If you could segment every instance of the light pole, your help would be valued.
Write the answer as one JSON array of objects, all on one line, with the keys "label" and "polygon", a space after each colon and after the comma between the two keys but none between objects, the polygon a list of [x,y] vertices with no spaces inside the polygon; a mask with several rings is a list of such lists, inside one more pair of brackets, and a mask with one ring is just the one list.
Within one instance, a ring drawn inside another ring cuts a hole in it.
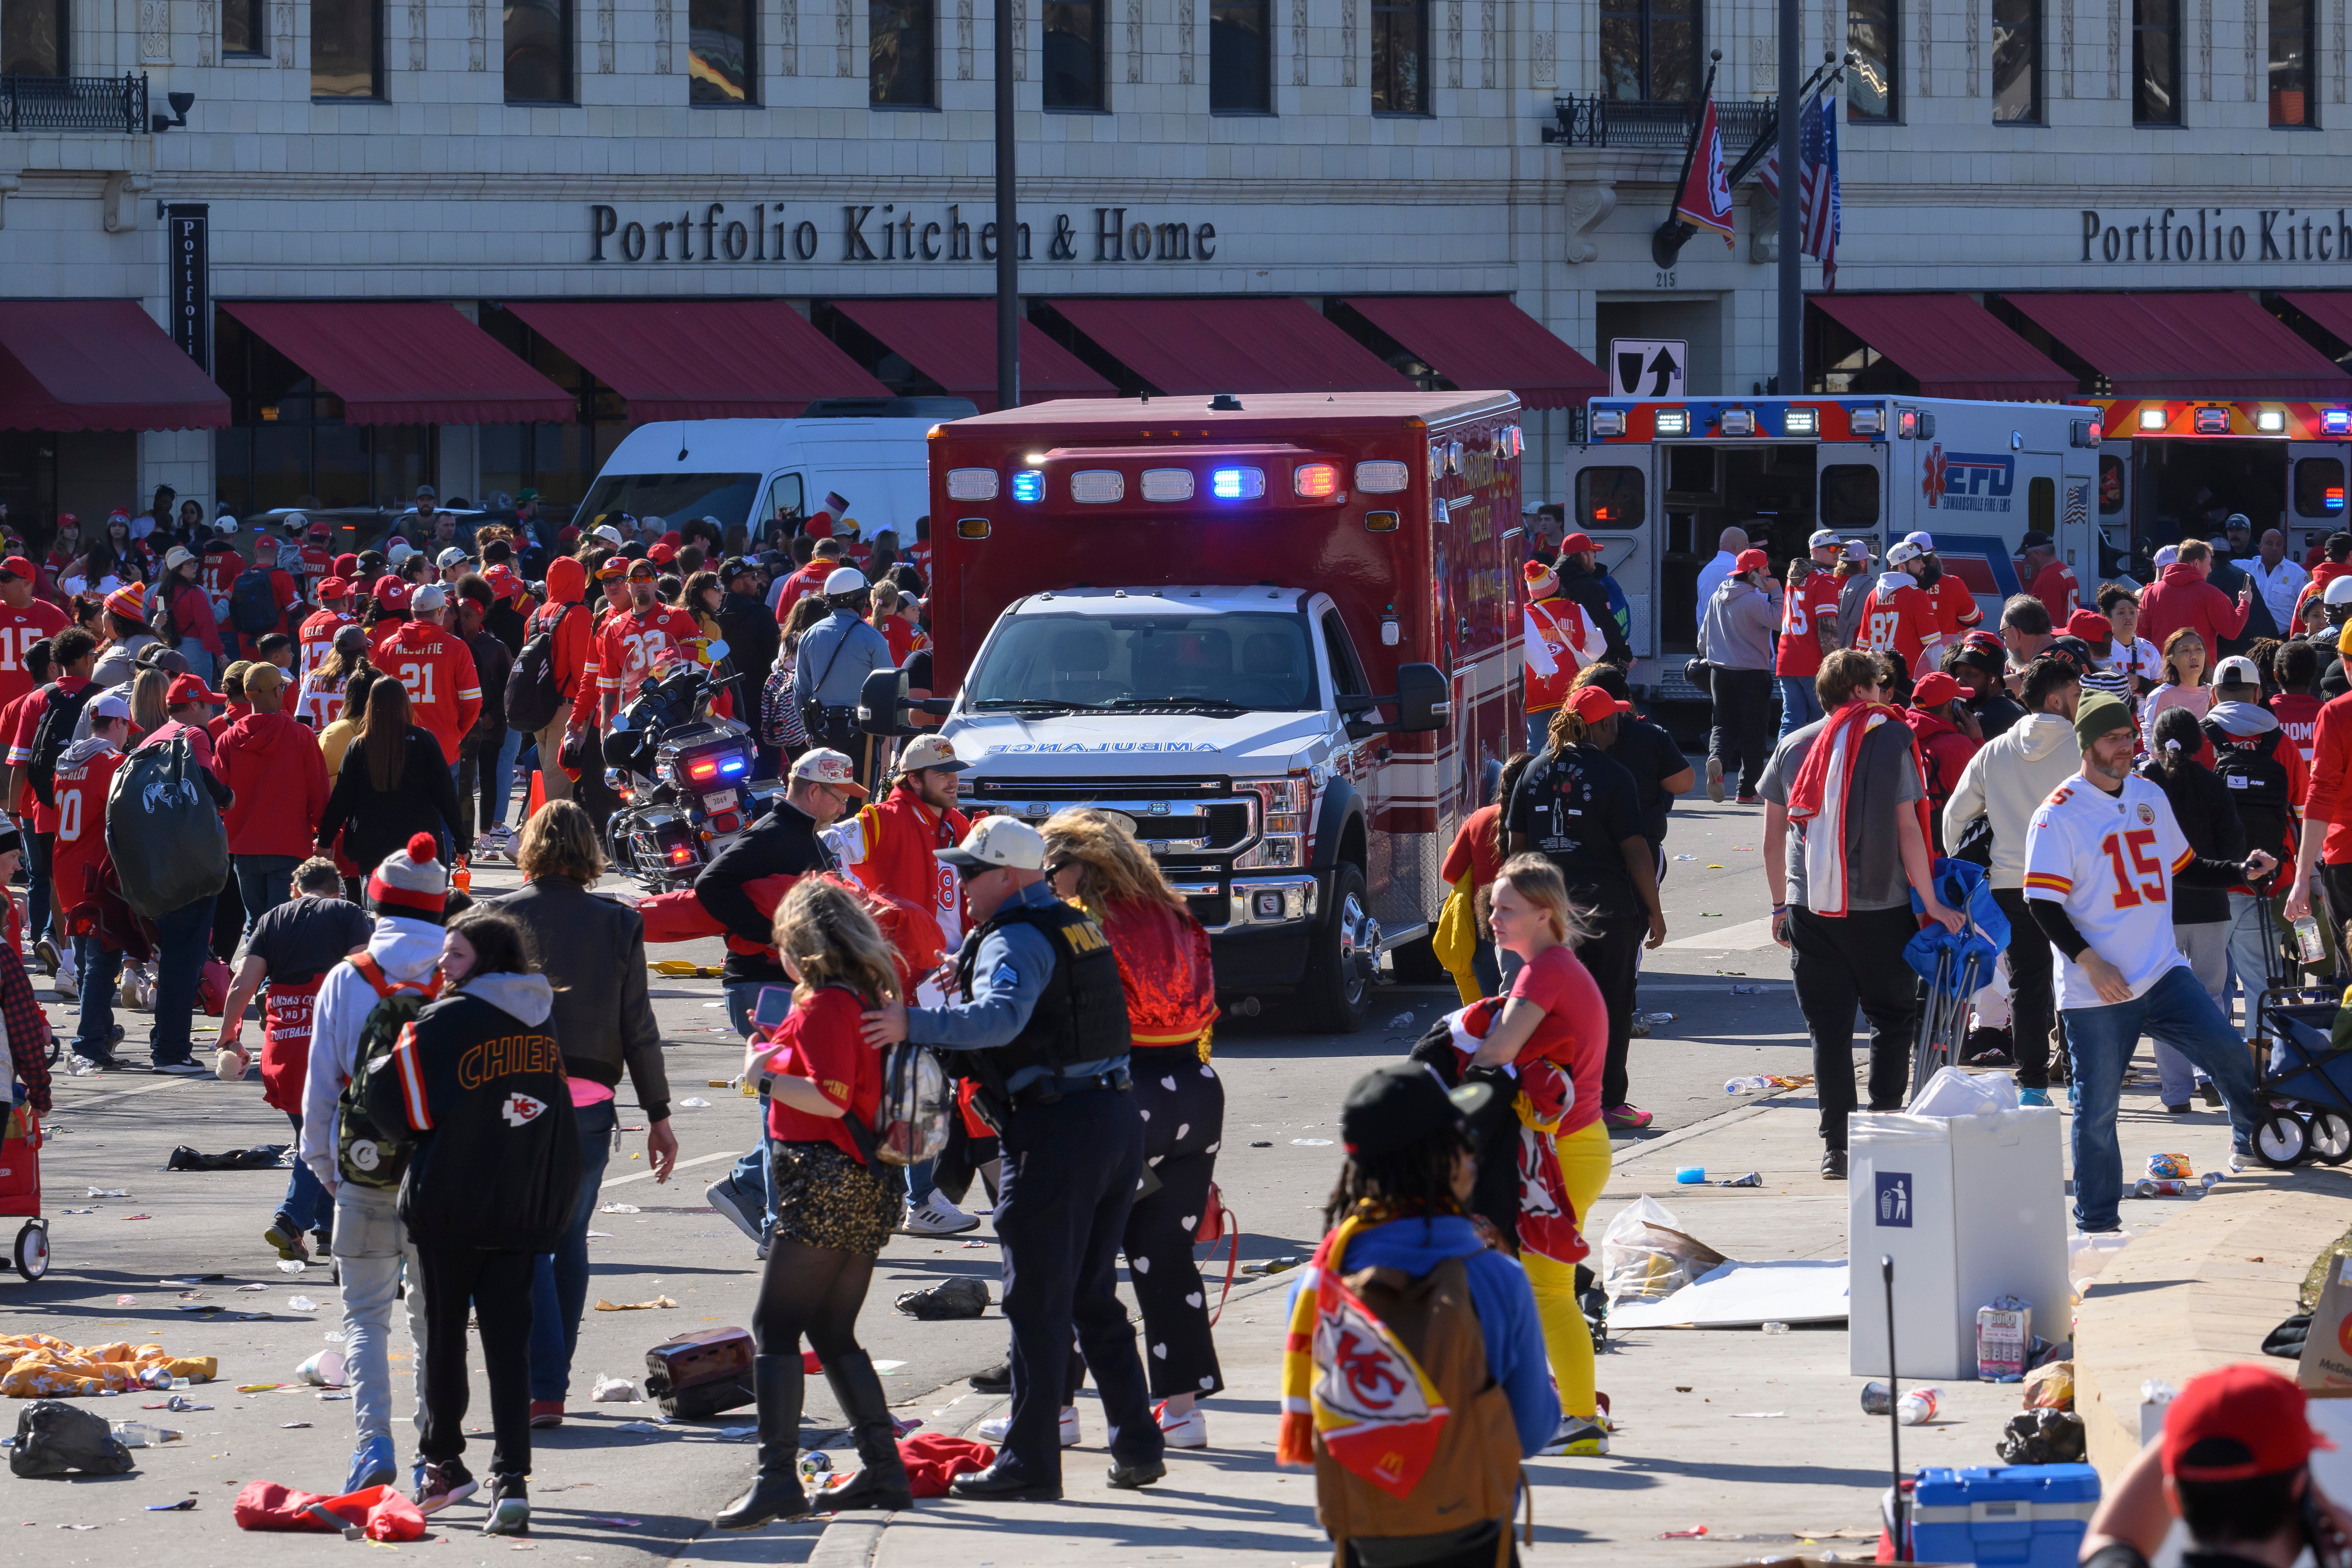
[{"label": "light pole", "polygon": [[[1018,337],[1019,313],[1013,68],[1014,59],[1011,16],[1013,0],[994,0],[995,144],[997,403],[1002,410],[1019,405]],[[1785,9],[1794,0],[1783,0]]]},{"label": "light pole", "polygon": [[1800,132],[1803,92],[1798,86],[1801,71],[1800,16],[1797,0],[1779,0],[1779,110],[1777,116],[1780,180],[1778,212],[1778,390],[1784,398],[1803,394],[1801,325],[1802,321]]}]

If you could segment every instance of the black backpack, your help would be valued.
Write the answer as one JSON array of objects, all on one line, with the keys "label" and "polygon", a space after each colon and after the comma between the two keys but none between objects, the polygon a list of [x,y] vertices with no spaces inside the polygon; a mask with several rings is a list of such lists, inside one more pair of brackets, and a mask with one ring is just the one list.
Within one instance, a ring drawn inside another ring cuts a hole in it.
[{"label": "black backpack", "polygon": [[2279,727],[2248,735],[2231,735],[2209,717],[2200,725],[2216,755],[2215,772],[2228,790],[2252,846],[2276,855],[2290,841],[2294,803],[2288,788],[2289,773],[2278,754],[2280,746],[2294,744]]},{"label": "black backpack", "polygon": [[255,635],[269,632],[281,619],[271,580],[272,571],[258,562],[236,578],[229,594],[229,613],[232,625],[241,633]]},{"label": "black backpack", "polygon": [[554,663],[554,641],[562,621],[581,605],[568,605],[557,607],[555,616],[543,619],[535,616],[532,629],[516,656],[506,684],[504,701],[507,726],[516,731],[533,734],[552,721],[564,704]]},{"label": "black backpack", "polygon": [[55,807],[54,781],[58,759],[73,742],[74,732],[84,707],[104,689],[90,681],[77,691],[69,693],[55,683],[44,689],[45,702],[33,742],[27,776],[42,805]]}]

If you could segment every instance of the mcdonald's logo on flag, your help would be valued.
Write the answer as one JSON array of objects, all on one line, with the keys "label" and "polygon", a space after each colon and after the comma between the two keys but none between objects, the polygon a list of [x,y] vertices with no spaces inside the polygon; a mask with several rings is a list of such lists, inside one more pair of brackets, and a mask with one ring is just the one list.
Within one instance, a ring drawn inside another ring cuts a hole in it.
[{"label": "mcdonald's logo on flag", "polygon": [[1687,171],[1673,213],[1677,221],[1721,234],[1728,249],[1734,247],[1734,218],[1722,137],[1711,95],[1705,100]]}]

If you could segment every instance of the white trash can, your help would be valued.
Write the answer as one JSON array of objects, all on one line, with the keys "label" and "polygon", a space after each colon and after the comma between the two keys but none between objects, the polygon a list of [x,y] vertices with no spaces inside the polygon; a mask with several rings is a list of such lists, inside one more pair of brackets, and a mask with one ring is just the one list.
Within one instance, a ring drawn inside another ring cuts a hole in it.
[{"label": "white trash can", "polygon": [[1948,1118],[1892,1113],[1855,1113],[1849,1120],[1850,1373],[1864,1376],[1887,1376],[1886,1308],[1880,1258],[1894,1258],[1898,1377],[1974,1379],[1976,1313],[2003,1293],[2021,1298],[2034,1308],[2036,1327],[2067,1321],[2072,1291],[2065,1268],[2069,1208],[2063,1173],[2061,1114],[2056,1109],[2037,1107]]}]

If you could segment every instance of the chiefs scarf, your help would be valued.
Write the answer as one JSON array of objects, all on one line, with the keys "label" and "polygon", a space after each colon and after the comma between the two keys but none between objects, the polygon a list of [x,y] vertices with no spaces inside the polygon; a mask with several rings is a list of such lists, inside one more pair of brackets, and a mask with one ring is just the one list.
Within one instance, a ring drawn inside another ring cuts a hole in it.
[{"label": "chiefs scarf", "polygon": [[1313,1441],[1319,1437],[1336,1464],[1399,1498],[1409,1496],[1430,1463],[1451,1412],[1416,1359],[1348,1287],[1339,1271],[1352,1237],[1392,1216],[1360,1209],[1348,1215],[1322,1241],[1299,1283],[1294,1301],[1282,1374],[1283,1413],[1278,1439],[1277,1464],[1307,1467],[1314,1462]]},{"label": "chiefs scarf", "polygon": [[[1820,917],[1843,918],[1848,911],[1845,817],[1852,795],[1853,772],[1864,736],[1883,723],[1902,721],[1902,710],[1890,705],[1855,700],[1836,710],[1815,739],[1790,792],[1789,820],[1804,826],[1802,847],[1810,910]],[[1926,844],[1934,842],[1925,797],[1912,803]],[[1903,727],[1915,767],[1926,777],[1916,735]]]}]

